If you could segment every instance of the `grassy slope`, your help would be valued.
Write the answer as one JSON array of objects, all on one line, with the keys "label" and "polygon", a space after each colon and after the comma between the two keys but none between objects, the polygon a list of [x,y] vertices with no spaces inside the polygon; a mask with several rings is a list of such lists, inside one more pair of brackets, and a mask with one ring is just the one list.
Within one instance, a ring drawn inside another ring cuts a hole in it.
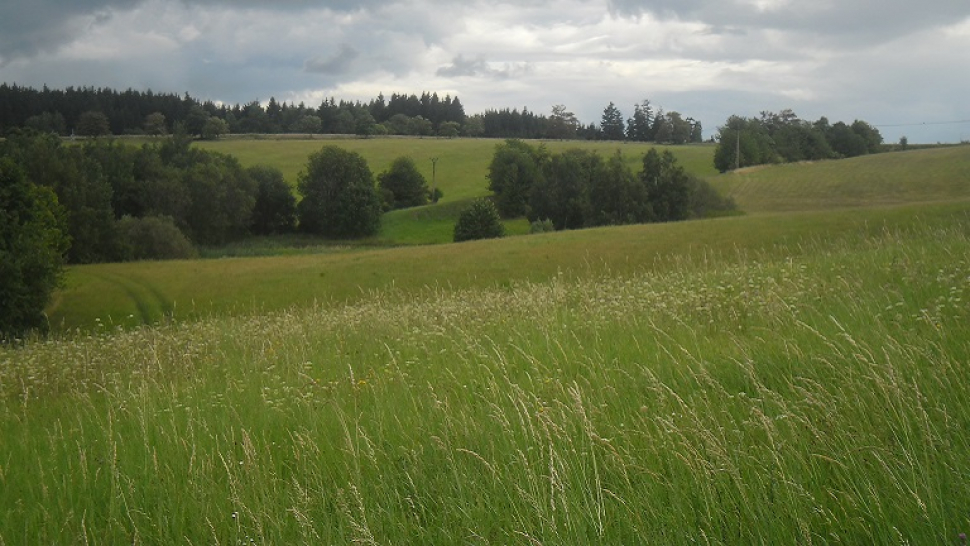
[{"label": "grassy slope", "polygon": [[[967,530],[970,406],[964,386],[970,381],[970,208],[958,185],[937,195],[894,191],[920,201],[959,197],[952,202],[855,209],[843,197],[832,197],[839,210],[759,214],[697,222],[581,231],[460,244],[269,258],[74,267],[60,310],[75,318],[102,305],[135,315],[166,311],[178,317],[211,313],[206,319],[26,343],[25,348],[0,350],[0,544],[54,543],[582,544],[947,544]],[[951,159],[923,171],[947,170]]]},{"label": "grassy slope", "polygon": [[[852,213],[769,216],[690,224],[579,233],[428,249],[447,253],[424,260],[498,266],[512,252],[519,268],[541,265],[555,245],[576,241],[574,262],[617,237],[632,247],[611,258],[612,273],[466,291],[441,289],[420,294],[373,294],[350,306],[310,307],[244,317],[225,317],[29,344],[20,350],[0,349],[0,544],[352,544],[949,544],[967,529],[970,409],[964,386],[970,381],[970,217],[957,207],[872,212],[866,229]],[[701,234],[723,252],[676,251],[666,259],[653,254],[645,234],[683,249],[683,238]],[[733,251],[747,237],[788,228],[794,239],[762,234],[763,251]],[[395,253],[345,256],[393,269]],[[646,266],[629,272],[623,255]]]},{"label": "grassy slope", "polygon": [[620,273],[649,270],[673,255],[700,259],[709,254],[725,254],[776,247],[789,249],[818,239],[838,237],[842,233],[881,230],[884,225],[908,224],[917,219],[932,224],[965,211],[966,204],[927,206],[854,211],[737,217],[700,221],[586,230],[476,242],[363,251],[347,249],[328,254],[82,266],[70,268],[66,287],[61,291],[49,313],[55,329],[88,328],[98,323],[130,325],[157,320],[169,312],[179,319],[234,312],[250,313],[312,303],[340,303],[359,300],[372,290],[414,293],[433,286],[460,288],[496,286],[519,280],[542,281],[563,273],[578,276],[610,270]]},{"label": "grassy slope", "polygon": [[881,154],[836,161],[756,167],[711,178],[720,189],[734,198],[742,210],[749,213],[821,210],[921,202],[961,200],[970,197],[970,146],[953,147]]},{"label": "grassy slope", "polygon": [[[70,268],[66,284],[48,310],[54,329],[89,328],[106,323],[130,325],[154,321],[165,315],[187,318],[213,313],[275,309],[314,301],[339,302],[355,300],[368,290],[393,288],[410,292],[430,285],[486,286],[518,279],[544,280],[559,271],[581,271],[604,264],[620,269],[648,268],[657,257],[687,248],[695,254],[729,247],[760,248],[790,241],[824,237],[829,233],[898,221],[899,216],[911,216],[921,209],[846,211],[814,215],[754,216],[665,225],[633,226],[617,229],[583,231],[469,244],[382,250],[336,249],[324,254],[161,263],[108,264]],[[935,201],[961,202],[970,196],[970,147],[879,155],[855,160],[763,168],[754,172],[713,176],[714,183],[729,190],[744,209],[764,213],[771,210],[838,209],[865,204]],[[482,166],[495,141],[387,139],[340,141],[360,148],[376,165],[378,155],[388,161],[402,151],[393,145],[407,145],[415,155],[434,153],[458,164],[460,157],[478,157],[463,164]],[[403,211],[386,218],[385,230],[396,230],[406,242],[420,242],[433,237],[450,239],[451,216],[461,209],[461,201]],[[282,151],[305,145],[299,156],[322,144],[318,141],[229,141],[213,143],[228,151],[252,150],[250,160],[257,156],[282,162]],[[710,147],[687,147],[676,149],[683,162],[700,169],[700,161],[711,153]],[[471,195],[482,191],[481,173],[454,185],[455,193]],[[929,218],[955,207],[945,207],[926,211]],[[623,150],[631,160],[640,148],[630,147]],[[604,151],[616,147],[615,143],[594,143]],[[567,147],[575,143],[549,143],[550,148]],[[511,231],[521,233],[526,227],[521,223]]]}]

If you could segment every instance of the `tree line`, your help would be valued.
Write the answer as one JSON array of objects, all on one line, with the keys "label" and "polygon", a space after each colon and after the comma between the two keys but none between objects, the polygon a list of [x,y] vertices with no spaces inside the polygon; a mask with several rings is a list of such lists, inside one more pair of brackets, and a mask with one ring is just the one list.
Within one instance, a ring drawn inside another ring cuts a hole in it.
[{"label": "tree line", "polygon": [[719,130],[714,158],[715,167],[721,172],[753,165],[853,157],[882,151],[883,138],[877,128],[862,120],[856,120],[850,124],[840,121],[833,124],[824,116],[813,122],[800,119],[792,110],[787,109],[777,113],[763,110],[758,117],[731,116]]},{"label": "tree line", "polygon": [[259,165],[245,168],[233,156],[193,148],[191,138],[183,132],[137,148],[112,139],[94,139],[70,146],[53,134],[28,131],[15,131],[0,141],[0,342],[44,326],[43,309],[57,284],[63,265],[132,260],[187,258],[195,256],[199,245],[218,245],[251,236],[280,234],[298,231],[333,238],[358,238],[377,234],[385,210],[422,205],[441,196],[440,190],[431,191],[412,158],[400,157],[375,178],[361,155],[330,145],[311,155],[298,181],[299,202],[279,169]]},{"label": "tree line", "polygon": [[510,139],[498,145],[488,168],[489,188],[493,191],[497,211],[504,217],[526,217],[535,223],[550,222],[556,230],[639,223],[676,221],[728,213],[736,208],[731,200],[720,195],[705,181],[686,172],[669,151],[659,152],[653,147],[643,156],[640,172],[632,172],[619,152],[605,159],[597,153],[581,149],[571,149],[554,155],[543,146],[535,146],[520,140]]},{"label": "tree line", "polygon": [[232,105],[222,104],[185,95],[87,87],[59,89],[37,89],[3,83],[0,87],[0,135],[21,127],[65,136],[144,135],[156,136],[171,134],[180,129],[200,138],[216,138],[227,133],[246,134],[342,134],[366,136],[395,135],[537,139],[566,139],[652,141],[676,144],[701,141],[701,123],[674,111],[655,110],[648,100],[635,104],[628,119],[612,101],[605,109],[599,123],[582,124],[564,105],[555,105],[547,116],[522,108],[489,109],[479,114],[467,115],[459,98],[435,93],[380,95],[368,102],[325,99],[317,106],[280,102],[272,96],[265,105],[258,101]]}]

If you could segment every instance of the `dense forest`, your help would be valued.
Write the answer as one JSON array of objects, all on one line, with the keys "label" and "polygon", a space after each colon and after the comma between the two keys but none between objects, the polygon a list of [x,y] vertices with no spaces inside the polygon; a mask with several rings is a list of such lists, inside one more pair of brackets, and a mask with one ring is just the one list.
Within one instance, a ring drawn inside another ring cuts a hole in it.
[{"label": "dense forest", "polygon": [[583,124],[562,105],[554,105],[548,115],[515,108],[489,109],[482,113],[467,115],[459,98],[435,93],[381,95],[367,102],[326,99],[316,106],[279,102],[272,96],[266,104],[256,101],[241,105],[221,104],[184,95],[101,88],[36,89],[3,83],[0,87],[0,135],[16,128],[29,128],[62,136],[141,135],[161,135],[174,133],[178,124],[189,134],[204,138],[216,138],[225,134],[347,134],[367,136],[404,135],[455,137],[459,136],[501,138],[593,139],[647,141],[677,144],[701,141],[702,128],[700,122],[674,111],[655,110],[648,100],[634,105],[632,115],[627,119],[612,101],[604,110],[600,123]]}]

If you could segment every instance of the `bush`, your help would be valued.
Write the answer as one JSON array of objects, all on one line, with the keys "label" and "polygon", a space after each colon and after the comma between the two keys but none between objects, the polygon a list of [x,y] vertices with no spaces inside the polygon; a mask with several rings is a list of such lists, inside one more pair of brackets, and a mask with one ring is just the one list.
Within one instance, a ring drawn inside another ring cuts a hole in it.
[{"label": "bush", "polygon": [[501,222],[500,214],[492,201],[485,199],[479,199],[461,213],[454,229],[454,241],[458,242],[470,240],[502,237],[504,233],[504,227]]},{"label": "bush", "polygon": [[419,172],[414,160],[410,157],[402,156],[393,161],[387,171],[381,173],[378,177],[379,186],[386,200],[389,196],[394,199],[387,204],[390,209],[397,209],[424,205],[428,203],[429,191],[427,181],[423,175]]},{"label": "bush", "polygon": [[737,212],[737,205],[731,197],[722,195],[707,181],[689,174],[688,181],[691,218],[706,218],[722,216]]},{"label": "bush", "polygon": [[552,221],[548,219],[541,220],[535,220],[530,223],[530,234],[534,234],[551,232],[555,232],[555,227]]},{"label": "bush", "polygon": [[172,218],[167,216],[150,216],[142,218],[134,218],[126,215],[118,223],[118,230],[125,248],[125,259],[130,260],[150,260],[183,259],[193,258],[197,256],[197,251],[175,224]]}]

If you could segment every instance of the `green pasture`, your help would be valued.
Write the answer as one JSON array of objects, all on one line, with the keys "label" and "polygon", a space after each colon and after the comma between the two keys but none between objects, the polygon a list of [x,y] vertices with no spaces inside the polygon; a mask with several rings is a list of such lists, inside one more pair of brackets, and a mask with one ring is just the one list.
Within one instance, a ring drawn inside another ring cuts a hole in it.
[{"label": "green pasture", "polygon": [[703,260],[712,255],[741,258],[748,252],[778,250],[788,254],[815,240],[843,238],[846,234],[875,233],[888,227],[902,228],[945,222],[954,215],[965,215],[969,205],[964,202],[929,206],[913,206],[830,212],[768,214],[684,222],[571,231],[465,243],[392,248],[362,249],[345,246],[318,253],[262,257],[88,265],[70,267],[64,288],[59,291],[48,312],[53,329],[59,331],[144,324],[170,317],[181,320],[228,314],[257,314],[295,306],[348,304],[378,292],[409,294],[436,287],[460,289],[500,286],[519,281],[541,282],[562,274],[572,277],[651,270],[673,259]]},{"label": "green pasture", "polygon": [[[433,181],[445,193],[441,203],[464,200],[488,195],[487,169],[496,145],[502,143],[502,139],[456,139],[401,137],[384,137],[380,138],[253,139],[233,138],[215,141],[198,141],[195,145],[201,148],[233,155],[245,166],[260,164],[279,168],[284,174],[285,179],[295,186],[299,173],[304,169],[308,156],[326,145],[335,145],[360,153],[366,160],[375,177],[386,169],[395,158],[402,156],[411,156],[430,185]],[[598,151],[605,157],[619,150],[633,169],[639,170],[643,155],[654,145],[647,143],[564,141],[529,141],[535,145],[544,145],[553,153],[576,147]],[[713,147],[709,145],[668,146],[689,171],[702,176],[716,173],[712,164]],[[432,158],[437,158],[433,176]]]},{"label": "green pasture", "polygon": [[710,178],[719,190],[733,197],[741,209],[748,213],[826,210],[926,202],[962,200],[970,198],[970,145],[899,152],[885,153],[841,160],[754,167]]},{"label": "green pasture", "polygon": [[[499,241],[247,260],[235,259],[73,268],[61,306],[83,293],[96,309],[133,297],[187,319],[120,330],[108,325],[90,334],[67,334],[0,349],[0,544],[868,544],[956,544],[970,528],[970,399],[970,216],[960,203],[828,212],[791,213],[511,238]],[[286,298],[301,294],[318,300],[285,307]]]}]

